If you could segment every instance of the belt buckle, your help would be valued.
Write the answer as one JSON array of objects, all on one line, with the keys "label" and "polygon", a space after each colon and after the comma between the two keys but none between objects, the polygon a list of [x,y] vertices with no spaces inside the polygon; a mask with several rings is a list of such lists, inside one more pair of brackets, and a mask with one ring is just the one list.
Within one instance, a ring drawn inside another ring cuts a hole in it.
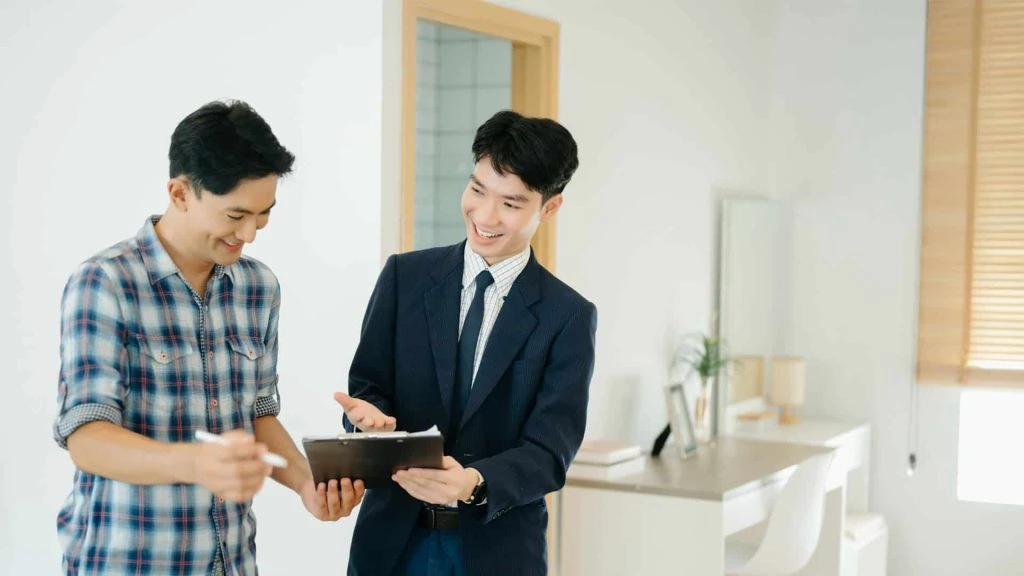
[{"label": "belt buckle", "polygon": [[429,520],[428,524],[429,524],[428,528],[432,530],[437,529],[437,510],[428,506],[423,508],[427,511]]}]

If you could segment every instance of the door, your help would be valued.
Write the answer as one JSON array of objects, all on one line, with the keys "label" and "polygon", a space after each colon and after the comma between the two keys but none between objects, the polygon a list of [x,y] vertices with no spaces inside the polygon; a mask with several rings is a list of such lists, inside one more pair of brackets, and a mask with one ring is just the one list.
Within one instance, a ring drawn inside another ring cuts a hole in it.
[{"label": "door", "polygon": [[[511,109],[527,116],[554,118],[557,107],[557,60],[559,24],[478,0],[405,0],[403,7],[402,156],[401,247],[403,251],[458,242],[465,237],[459,201],[472,169],[471,144],[476,127],[500,109]],[[555,218],[540,227],[532,244],[540,264],[555,272]]]}]

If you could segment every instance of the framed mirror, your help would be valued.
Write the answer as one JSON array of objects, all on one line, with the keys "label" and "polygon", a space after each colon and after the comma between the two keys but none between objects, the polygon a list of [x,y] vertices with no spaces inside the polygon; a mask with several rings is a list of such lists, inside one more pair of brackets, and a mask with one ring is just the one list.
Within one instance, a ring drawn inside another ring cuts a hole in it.
[{"label": "framed mirror", "polygon": [[716,402],[718,433],[727,433],[732,430],[738,416],[765,411],[765,373],[772,357],[785,352],[790,313],[788,296],[791,265],[788,213],[786,205],[767,198],[748,196],[722,197],[720,217],[718,292],[718,333],[724,344],[726,352],[734,361],[721,377]]}]

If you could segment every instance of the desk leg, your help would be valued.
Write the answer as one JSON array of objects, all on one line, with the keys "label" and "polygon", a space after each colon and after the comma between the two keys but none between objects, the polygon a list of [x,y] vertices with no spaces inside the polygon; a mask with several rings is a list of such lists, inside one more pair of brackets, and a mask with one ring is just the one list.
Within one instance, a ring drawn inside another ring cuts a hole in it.
[{"label": "desk leg", "polygon": [[846,500],[846,489],[844,484],[834,488],[826,493],[824,515],[822,529],[818,545],[811,559],[806,567],[797,573],[801,576],[839,576],[841,569],[842,561]]},{"label": "desk leg", "polygon": [[566,487],[561,492],[559,576],[619,576],[636,574],[645,576],[722,575],[724,570],[723,508],[721,502],[592,488]]}]

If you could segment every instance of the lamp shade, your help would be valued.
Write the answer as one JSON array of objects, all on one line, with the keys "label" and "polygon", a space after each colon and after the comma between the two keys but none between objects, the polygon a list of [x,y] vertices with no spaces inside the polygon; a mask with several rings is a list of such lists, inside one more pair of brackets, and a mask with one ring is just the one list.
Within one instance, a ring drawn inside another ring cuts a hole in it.
[{"label": "lamp shade", "polygon": [[730,377],[729,392],[729,403],[732,404],[763,396],[764,364],[764,358],[760,356],[733,356],[734,366]]},{"label": "lamp shade", "polygon": [[805,360],[800,357],[774,357],[771,361],[771,376],[770,399],[773,404],[780,405],[800,405],[804,403],[805,387]]}]

